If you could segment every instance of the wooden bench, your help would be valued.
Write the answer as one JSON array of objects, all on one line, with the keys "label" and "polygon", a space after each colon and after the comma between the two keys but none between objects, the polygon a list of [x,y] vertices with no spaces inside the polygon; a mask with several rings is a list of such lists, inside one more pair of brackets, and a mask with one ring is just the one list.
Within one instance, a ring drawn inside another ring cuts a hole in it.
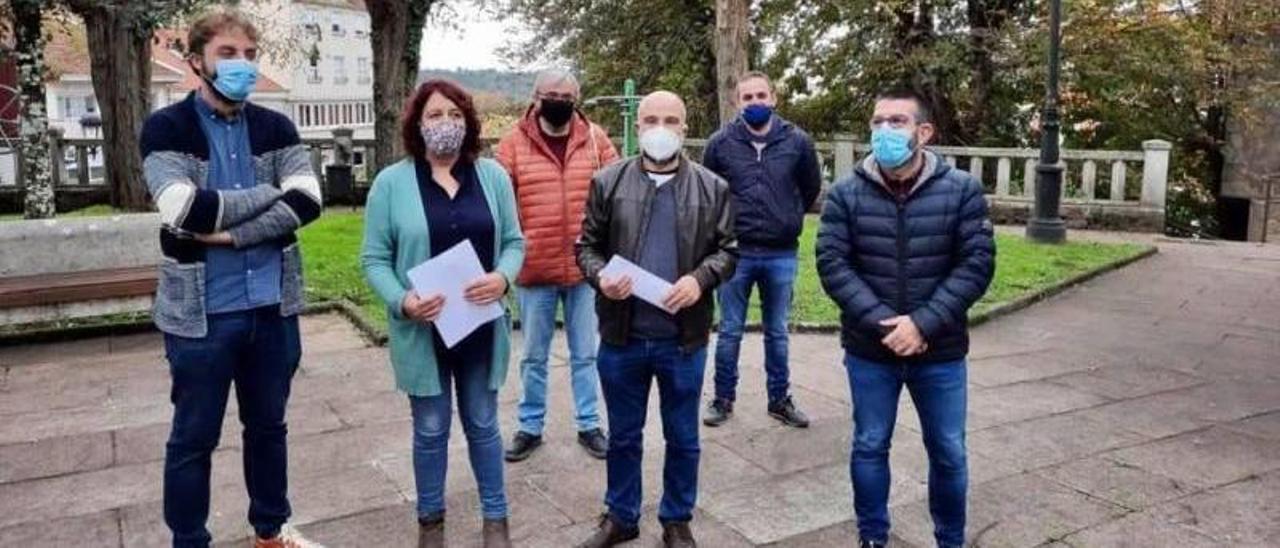
[{"label": "wooden bench", "polygon": [[155,293],[157,284],[157,269],[153,266],[147,266],[22,276],[0,278],[0,309],[6,309],[43,306],[90,301],[150,296]]},{"label": "wooden bench", "polygon": [[152,308],[159,275],[158,267],[161,257],[157,235],[161,224],[157,213],[145,213],[96,217],[6,221],[0,224],[0,328],[12,329],[31,324],[45,324],[92,318],[144,314]]}]

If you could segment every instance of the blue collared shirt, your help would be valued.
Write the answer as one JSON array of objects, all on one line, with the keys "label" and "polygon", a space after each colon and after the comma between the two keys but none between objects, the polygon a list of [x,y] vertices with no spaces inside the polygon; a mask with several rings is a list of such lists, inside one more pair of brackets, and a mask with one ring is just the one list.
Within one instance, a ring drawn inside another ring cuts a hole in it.
[{"label": "blue collared shirt", "polygon": [[[229,246],[210,246],[206,252],[205,283],[206,314],[233,312],[279,304],[281,300],[282,255],[278,244],[269,242],[237,250]],[[247,124],[241,115],[231,119],[223,118],[197,94],[195,102],[200,124],[209,144],[207,184],[209,190],[230,191],[250,188],[257,183]]]}]

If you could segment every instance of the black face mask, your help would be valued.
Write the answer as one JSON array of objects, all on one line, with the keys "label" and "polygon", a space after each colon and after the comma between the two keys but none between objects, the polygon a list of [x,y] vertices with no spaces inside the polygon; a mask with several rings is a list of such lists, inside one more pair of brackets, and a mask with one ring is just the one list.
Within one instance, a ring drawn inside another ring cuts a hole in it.
[{"label": "black face mask", "polygon": [[540,116],[549,124],[554,127],[562,127],[569,122],[573,115],[575,110],[575,102],[571,100],[547,99],[541,99],[541,103],[539,111]]}]

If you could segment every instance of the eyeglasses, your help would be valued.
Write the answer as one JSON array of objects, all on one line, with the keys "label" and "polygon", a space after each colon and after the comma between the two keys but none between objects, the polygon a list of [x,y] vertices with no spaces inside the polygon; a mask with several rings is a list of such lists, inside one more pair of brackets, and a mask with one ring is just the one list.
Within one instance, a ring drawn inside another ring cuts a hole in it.
[{"label": "eyeglasses", "polygon": [[563,101],[575,102],[577,98],[574,94],[564,93],[545,92],[543,93],[538,93],[537,97],[544,100]]}]

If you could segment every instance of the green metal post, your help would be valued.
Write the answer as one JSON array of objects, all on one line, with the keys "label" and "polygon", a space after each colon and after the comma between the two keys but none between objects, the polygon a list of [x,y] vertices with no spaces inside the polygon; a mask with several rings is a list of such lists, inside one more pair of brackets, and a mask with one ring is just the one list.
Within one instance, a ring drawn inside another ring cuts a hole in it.
[{"label": "green metal post", "polygon": [[636,88],[634,80],[629,78],[625,81],[622,102],[622,115],[624,128],[623,137],[623,156],[631,156],[638,153],[638,140],[636,134],[635,124],[637,116],[638,102],[636,95]]}]

